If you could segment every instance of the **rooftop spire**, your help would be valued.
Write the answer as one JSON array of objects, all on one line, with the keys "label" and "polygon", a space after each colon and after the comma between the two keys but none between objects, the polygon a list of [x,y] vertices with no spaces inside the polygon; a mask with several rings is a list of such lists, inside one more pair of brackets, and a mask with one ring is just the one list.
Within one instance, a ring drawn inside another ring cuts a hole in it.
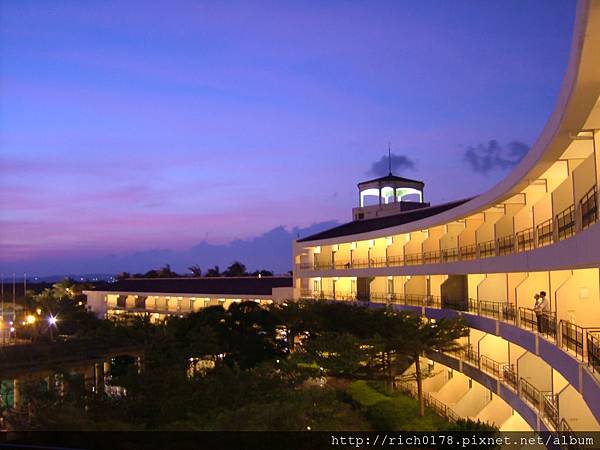
[{"label": "rooftop spire", "polygon": [[388,143],[388,159],[389,171],[389,175],[392,175],[392,169],[391,152],[391,146],[389,142]]}]

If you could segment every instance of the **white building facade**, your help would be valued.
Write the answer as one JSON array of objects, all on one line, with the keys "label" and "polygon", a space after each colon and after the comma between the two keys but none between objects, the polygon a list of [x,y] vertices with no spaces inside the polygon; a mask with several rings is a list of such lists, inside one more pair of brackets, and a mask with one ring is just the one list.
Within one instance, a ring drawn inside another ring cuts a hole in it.
[{"label": "white building facade", "polygon": [[[600,227],[598,217],[600,154],[600,0],[584,0],[578,2],[571,55],[556,108],[535,144],[516,168],[494,188],[474,198],[435,206],[423,203],[423,185],[415,180],[405,180],[419,196],[405,208],[397,193],[403,180],[391,175],[359,184],[359,206],[353,210],[353,221],[293,243],[294,273],[294,298],[319,298],[343,301],[363,301],[413,311],[433,320],[461,315],[472,330],[464,342],[466,350],[458,355],[426,355],[426,363],[442,369],[424,383],[429,395],[463,417],[491,421],[504,430],[600,430]],[[534,309],[534,293],[547,292],[547,306],[540,316]],[[380,199],[368,206],[360,185]]]}]

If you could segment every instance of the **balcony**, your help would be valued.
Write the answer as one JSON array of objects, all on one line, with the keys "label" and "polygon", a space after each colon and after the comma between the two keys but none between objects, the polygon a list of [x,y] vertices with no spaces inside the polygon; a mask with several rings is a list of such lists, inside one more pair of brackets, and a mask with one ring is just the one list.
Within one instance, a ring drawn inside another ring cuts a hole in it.
[{"label": "balcony", "polygon": [[568,238],[574,235],[579,231],[586,229],[598,221],[598,194],[595,186],[581,198],[576,207],[572,205],[549,219],[537,225],[496,239],[458,247],[374,258],[351,259],[335,259],[325,262],[301,263],[296,266],[298,270],[339,270],[407,266],[446,263],[488,258],[523,252],[543,247]]},{"label": "balcony", "polygon": [[[301,298],[333,300],[335,294],[335,300],[359,301],[381,303],[388,305],[402,305],[414,308],[429,308],[462,311],[475,315],[489,318],[514,325],[521,329],[537,333],[552,342],[565,352],[588,364],[591,371],[600,375],[600,328],[584,328],[565,320],[557,321],[556,312],[545,312],[539,316],[540,322],[538,326],[538,316],[535,311],[529,308],[517,308],[512,303],[486,300],[469,299],[459,302],[433,295],[415,294],[378,293],[374,292],[364,295],[348,292],[338,292],[334,293],[322,291],[301,290]],[[476,350],[472,349],[463,355],[466,361],[471,360],[479,360],[479,355],[475,355]],[[494,367],[494,374],[502,372],[510,376],[510,367]],[[486,368],[490,364],[486,361]]]},{"label": "balcony", "polygon": [[[492,378],[498,381],[507,387],[513,392],[550,425],[552,429],[558,431],[561,424],[559,409],[558,395],[550,391],[543,391],[537,388],[525,378],[521,377],[513,364],[499,362],[485,355],[481,355],[471,346],[467,346],[460,350],[443,354],[436,352],[427,353],[427,356],[435,360],[440,360],[437,356],[448,355],[473,367]],[[483,380],[477,379],[481,384],[490,385]],[[561,421],[566,423],[564,417]]]}]

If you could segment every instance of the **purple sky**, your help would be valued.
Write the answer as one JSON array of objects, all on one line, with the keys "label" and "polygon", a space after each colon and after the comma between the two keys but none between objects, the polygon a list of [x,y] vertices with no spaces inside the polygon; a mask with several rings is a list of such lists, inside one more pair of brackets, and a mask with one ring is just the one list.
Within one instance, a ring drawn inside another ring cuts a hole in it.
[{"label": "purple sky", "polygon": [[[370,169],[387,151],[387,144],[414,164],[396,167],[399,174],[426,181],[426,200],[436,203],[477,194],[495,184],[522,155],[521,149],[533,143],[553,108],[568,57],[575,3],[567,0],[427,1],[234,2],[166,1],[0,1],[0,271],[11,272],[49,273],[136,270],[146,270],[157,262],[142,255],[157,251],[177,269],[190,261],[176,259],[200,243],[222,249],[234,240],[265,240],[269,231],[283,225],[291,235],[319,221],[348,221],[357,200],[356,183],[371,176]],[[268,264],[279,271],[290,265],[287,252],[278,262],[260,258],[260,248],[250,266]],[[204,256],[195,255],[204,266],[211,264]],[[110,267],[110,258],[124,267]],[[480,160],[465,159],[465,152]]]}]

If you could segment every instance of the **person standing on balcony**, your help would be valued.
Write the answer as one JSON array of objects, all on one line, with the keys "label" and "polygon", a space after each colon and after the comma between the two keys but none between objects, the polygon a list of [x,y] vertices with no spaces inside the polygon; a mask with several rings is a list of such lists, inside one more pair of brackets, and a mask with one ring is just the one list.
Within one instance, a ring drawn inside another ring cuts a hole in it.
[{"label": "person standing on balcony", "polygon": [[548,315],[550,307],[546,292],[541,290],[540,294],[542,311],[542,332],[547,331],[546,329],[550,319]]},{"label": "person standing on balcony", "polygon": [[536,300],[536,304],[534,308],[536,313],[538,329],[538,332],[543,333],[545,328],[544,326],[545,314],[548,312],[549,306],[545,291],[541,291],[537,296]]},{"label": "person standing on balcony", "polygon": [[534,312],[535,312],[538,331],[540,334],[542,331],[542,316],[543,312],[542,305],[542,300],[540,294],[536,293],[534,296],[535,301],[534,306]]}]

